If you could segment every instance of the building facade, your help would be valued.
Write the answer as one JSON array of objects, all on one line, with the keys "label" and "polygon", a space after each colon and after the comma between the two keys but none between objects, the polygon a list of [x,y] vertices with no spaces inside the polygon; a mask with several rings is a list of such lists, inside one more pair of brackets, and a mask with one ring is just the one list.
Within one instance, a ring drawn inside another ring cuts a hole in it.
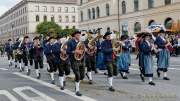
[{"label": "building facade", "polygon": [[0,31],[1,37],[13,37],[18,36],[24,34],[34,34],[36,30],[36,26],[40,23],[44,21],[53,21],[60,25],[63,29],[68,28],[78,28],[78,10],[77,1],[75,0],[23,0],[20,2],[0,17]]},{"label": "building facade", "polygon": [[103,34],[108,30],[114,31],[113,30],[120,32],[122,34],[128,34],[132,36],[136,35],[133,33],[137,32],[142,31],[148,26],[152,24],[161,24],[165,25],[166,28],[171,28],[173,22],[177,22],[177,20],[180,20],[180,0],[79,0],[78,3],[80,6],[78,12],[79,10],[79,28],[83,30],[92,30],[92,31],[98,28],[103,28],[101,32]]}]

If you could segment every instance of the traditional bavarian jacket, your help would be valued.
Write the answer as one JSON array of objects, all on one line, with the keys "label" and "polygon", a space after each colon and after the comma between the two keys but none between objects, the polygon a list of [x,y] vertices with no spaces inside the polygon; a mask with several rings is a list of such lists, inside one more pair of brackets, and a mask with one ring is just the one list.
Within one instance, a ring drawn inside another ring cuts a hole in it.
[{"label": "traditional bavarian jacket", "polygon": [[13,48],[15,50],[17,50],[19,47],[20,42],[18,41],[14,43]]},{"label": "traditional bavarian jacket", "polygon": [[39,59],[43,59],[43,47],[42,46],[38,47],[36,47],[36,46],[32,48],[33,56],[33,58],[35,61]]},{"label": "traditional bavarian jacket", "polygon": [[72,58],[74,55],[73,50],[74,52],[78,43],[79,42],[74,39],[70,39],[72,40],[69,40],[67,44],[68,44],[67,53],[68,54],[70,59],[72,59]]},{"label": "traditional bavarian jacket", "polygon": [[54,55],[53,54],[53,45],[52,45],[49,43],[45,45],[44,49],[44,53],[46,56],[47,57]]},{"label": "traditional bavarian jacket", "polygon": [[158,49],[165,49],[166,41],[166,40],[160,37],[157,37],[155,41],[155,43],[158,47]]},{"label": "traditional bavarian jacket", "polygon": [[20,46],[22,47],[20,48],[23,53],[24,56],[28,56],[28,58],[31,52],[33,47],[32,48],[32,43],[28,42],[30,43],[24,43]]},{"label": "traditional bavarian jacket", "polygon": [[8,54],[13,52],[13,45],[10,45],[10,43],[6,43],[5,46],[5,52],[9,53]]},{"label": "traditional bavarian jacket", "polygon": [[145,55],[151,55],[151,47],[152,49],[151,45],[148,44],[148,42],[144,41],[140,44],[140,52],[142,52],[144,56]]},{"label": "traditional bavarian jacket", "polygon": [[59,64],[61,59],[60,58],[60,54],[61,50],[60,52],[61,46],[62,44],[58,43],[60,42],[57,42],[53,45],[52,50],[52,51],[55,56],[55,61],[53,61],[57,64]]},{"label": "traditional bavarian jacket", "polygon": [[112,62],[113,60],[113,54],[112,41],[110,40],[104,40],[102,43],[102,51],[104,55],[104,61],[107,62]]}]

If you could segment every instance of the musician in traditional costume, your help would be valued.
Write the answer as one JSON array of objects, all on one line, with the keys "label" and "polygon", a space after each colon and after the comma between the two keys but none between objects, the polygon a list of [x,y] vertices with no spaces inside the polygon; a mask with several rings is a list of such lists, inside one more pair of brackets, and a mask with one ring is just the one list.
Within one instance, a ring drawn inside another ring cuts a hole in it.
[{"label": "musician in traditional costume", "polygon": [[128,72],[129,74],[129,67],[131,63],[131,58],[130,54],[131,44],[128,39],[130,37],[127,35],[122,35],[121,38],[121,43],[120,48],[121,46],[121,52],[119,56],[117,57],[118,59],[117,58],[117,63],[119,70],[120,73],[123,79],[128,79],[127,74]]},{"label": "musician in traditional costume", "polygon": [[55,61],[54,59],[57,70],[58,68],[59,73],[59,77],[60,89],[63,90],[64,90],[65,82],[65,77],[66,79],[65,75],[69,75],[70,73],[70,69],[69,60],[66,52],[67,48],[67,43],[65,42],[61,42],[61,37],[58,36],[57,38],[57,42],[53,45],[53,53],[55,56]]},{"label": "musician in traditional costume", "polygon": [[54,73],[54,71],[55,73],[57,69],[55,65],[55,61],[53,60],[55,60],[55,56],[53,52],[53,46],[55,42],[55,38],[54,37],[50,37],[47,44],[45,45],[44,50],[44,54],[45,54],[47,59],[47,63],[48,63],[50,68],[49,71],[51,79],[51,83],[54,84],[55,84]]},{"label": "musician in traditional costume", "polygon": [[29,36],[25,36],[22,44],[20,47],[21,52],[22,50],[22,55],[23,61],[27,75],[30,75],[31,72],[29,64],[29,54],[30,56],[29,52],[32,48],[31,42],[30,41]]},{"label": "musician in traditional costume", "polygon": [[10,40],[9,38],[8,43],[5,44],[5,51],[7,54],[8,59],[9,63],[9,67],[13,65],[13,58],[14,60],[13,51],[13,43],[11,39]]},{"label": "musician in traditional costume", "polygon": [[149,79],[149,85],[155,85],[155,83],[153,81],[153,61],[152,52],[155,48],[153,44],[150,40],[151,40],[151,34],[147,33],[146,32],[143,36],[143,40],[140,44],[140,51],[141,57],[140,55],[141,59],[142,67],[141,67],[142,69],[141,74],[142,72],[141,77],[141,78],[144,83],[144,77],[148,77]]},{"label": "musician in traditional costume", "polygon": [[94,83],[92,81],[92,71],[96,71],[94,72],[97,73],[96,64],[96,53],[97,49],[96,44],[96,40],[94,40],[92,35],[94,34],[91,32],[90,31],[87,39],[86,39],[84,43],[85,43],[86,49],[86,61],[87,71],[86,76],[87,76],[89,80],[89,84],[90,84]]},{"label": "musician in traditional costume", "polygon": [[113,76],[117,76],[118,72],[117,74],[117,67],[115,61],[113,59],[113,50],[111,38],[110,36],[111,34],[110,32],[106,32],[104,36],[103,35],[104,41],[102,43],[102,51],[104,55],[104,62],[107,68],[108,74],[109,89],[111,91],[115,91],[115,89],[113,87]]},{"label": "musician in traditional costume", "polygon": [[171,80],[167,77],[167,73],[169,65],[170,53],[168,49],[168,45],[170,45],[170,42],[169,44],[165,38],[165,34],[162,30],[156,39],[155,44],[156,44],[158,49],[157,58],[157,68],[158,66],[157,70],[157,74],[159,78],[160,76],[160,72],[161,70],[164,74],[164,75],[163,79],[166,80]]},{"label": "musician in traditional costume", "polygon": [[20,42],[18,37],[16,40],[16,41],[13,46],[15,59],[15,68],[17,68],[18,56],[18,52],[17,54]]},{"label": "musician in traditional costume", "polygon": [[32,40],[34,41],[34,45],[32,49],[33,55],[33,57],[35,69],[37,79],[40,79],[41,78],[40,69],[43,69],[43,47],[40,42],[40,38],[37,36]]},{"label": "musician in traditional costume", "polygon": [[72,35],[73,38],[70,40],[68,42],[67,54],[69,55],[70,63],[71,63],[71,67],[75,75],[75,85],[76,95],[78,96],[82,96],[82,93],[81,95],[79,87],[80,85],[80,81],[84,79],[85,73],[84,62],[85,46],[81,41],[80,43],[80,40],[81,32],[77,31],[75,31]]}]

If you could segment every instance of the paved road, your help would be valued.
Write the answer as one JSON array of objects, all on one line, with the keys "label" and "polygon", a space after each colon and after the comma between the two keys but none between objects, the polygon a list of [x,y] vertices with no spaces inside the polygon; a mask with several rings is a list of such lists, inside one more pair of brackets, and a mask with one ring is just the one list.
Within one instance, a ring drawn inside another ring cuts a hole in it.
[{"label": "paved road", "polygon": [[[74,84],[73,79],[68,79],[67,82],[66,90],[62,92],[59,88],[58,77],[58,75],[54,76],[56,77],[56,85],[51,85],[50,82],[50,78],[48,74],[45,69],[41,72],[43,72],[41,80],[39,80],[35,79],[35,74],[33,69],[32,72],[31,76],[27,76],[23,73],[19,73],[18,70],[13,67],[12,68],[8,68],[7,63],[8,65],[7,58],[1,57],[0,58],[0,101],[73,101],[128,101],[179,101],[180,99],[180,63],[180,57],[175,57],[171,58],[171,67],[169,73],[169,77],[172,79],[169,81],[163,81],[162,78],[157,78],[156,74],[155,77],[156,86],[149,86],[146,81],[146,83],[142,83],[139,77],[139,73],[138,69],[137,62],[135,59],[135,56],[132,56],[132,64],[128,80],[123,80],[120,76],[116,77],[115,76],[114,85],[115,89],[116,87],[116,92],[113,93],[108,91],[107,84],[107,77],[101,74],[93,75],[94,79],[94,84],[92,85],[87,84],[87,77],[85,80],[81,85],[81,91],[84,95],[83,97],[79,97],[75,96],[74,91]],[[156,66],[153,67],[156,68]]]}]

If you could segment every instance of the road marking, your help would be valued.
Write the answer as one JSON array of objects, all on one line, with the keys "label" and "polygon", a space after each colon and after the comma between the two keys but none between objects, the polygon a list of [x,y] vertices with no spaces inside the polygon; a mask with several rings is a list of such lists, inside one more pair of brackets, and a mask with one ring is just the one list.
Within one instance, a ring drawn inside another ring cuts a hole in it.
[{"label": "road marking", "polygon": [[0,68],[0,70],[7,71],[9,69],[4,68]]},{"label": "road marking", "polygon": [[11,101],[19,101],[19,100],[15,98],[12,94],[5,90],[0,90],[0,95],[4,95],[5,96]]},{"label": "road marking", "polygon": [[[27,86],[23,87],[14,88],[13,91],[14,91],[27,101],[56,101],[56,100],[52,98],[37,90],[31,87]],[[37,97],[30,97],[23,92],[25,91],[28,90],[29,92],[29,90],[38,95],[40,96]]]},{"label": "road marking", "polygon": [[86,96],[79,97],[75,95],[75,93],[69,90],[65,89],[64,91],[60,90],[61,89],[57,86],[52,84],[50,84],[44,81],[33,78],[22,74],[17,72],[12,73],[14,74],[21,77],[28,79],[35,82],[45,86],[56,90],[60,92],[62,92],[66,94],[81,100],[86,101],[98,101],[94,99]]}]

